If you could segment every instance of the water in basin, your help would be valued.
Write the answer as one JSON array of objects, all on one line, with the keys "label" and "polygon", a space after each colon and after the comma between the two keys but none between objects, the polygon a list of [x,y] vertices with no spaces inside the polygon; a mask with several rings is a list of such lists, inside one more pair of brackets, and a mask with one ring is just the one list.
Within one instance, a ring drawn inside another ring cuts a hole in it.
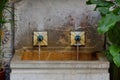
[{"label": "water in basin", "polygon": [[21,59],[24,60],[41,60],[46,61],[44,60],[55,61],[60,61],[64,60],[62,61],[67,60],[97,60],[98,58],[96,53],[92,52],[86,52],[88,51],[84,52],[79,52],[79,54],[78,58],[76,52],[71,52],[73,51],[68,52],[70,51],[64,52],[66,51],[62,52],[64,51],[41,51],[39,55],[38,51],[28,51],[30,50],[22,52],[22,56]]}]

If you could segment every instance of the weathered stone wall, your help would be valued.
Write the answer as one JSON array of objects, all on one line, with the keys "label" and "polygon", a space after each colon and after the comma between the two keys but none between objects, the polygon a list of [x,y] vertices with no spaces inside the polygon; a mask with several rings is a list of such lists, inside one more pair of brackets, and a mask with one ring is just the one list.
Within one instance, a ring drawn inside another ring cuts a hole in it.
[{"label": "weathered stone wall", "polygon": [[[14,13],[12,12],[12,8],[9,8],[9,11],[6,11],[4,13],[5,14],[6,20],[10,21],[4,25],[2,28],[2,32],[3,34],[2,34],[2,53],[3,53],[3,61],[9,63],[9,62],[13,54],[13,46],[15,46],[13,45],[13,33],[12,30],[14,26],[12,25],[12,22],[11,22],[13,18],[12,17],[11,13]],[[12,7],[12,4],[9,4],[9,6],[11,6]],[[10,12],[9,12],[10,11]]]},{"label": "weathered stone wall", "polygon": [[[57,48],[64,47],[71,47],[70,44],[70,32],[76,30],[82,30],[86,32],[86,43],[85,47],[81,48],[84,49],[88,48],[91,49],[96,50],[98,51],[103,49],[104,40],[103,36],[99,35],[96,30],[98,21],[100,17],[98,12],[94,12],[93,10],[94,6],[90,6],[86,5],[86,0],[23,0],[15,4],[15,11],[16,19],[15,17],[16,22],[15,43],[15,48],[18,49],[24,47],[32,47],[32,41],[33,35],[31,34],[35,31],[47,31],[48,33],[48,47],[59,47]],[[63,36],[66,43],[66,44],[59,42],[60,36]]]}]

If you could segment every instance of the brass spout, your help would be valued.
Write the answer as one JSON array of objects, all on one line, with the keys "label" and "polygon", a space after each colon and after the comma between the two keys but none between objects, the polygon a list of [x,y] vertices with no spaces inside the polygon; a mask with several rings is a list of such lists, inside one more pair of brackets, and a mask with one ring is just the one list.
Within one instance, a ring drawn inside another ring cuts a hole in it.
[{"label": "brass spout", "polygon": [[85,45],[85,32],[83,31],[72,31],[71,34],[71,45],[74,46],[78,46],[76,45],[83,46]]},{"label": "brass spout", "polygon": [[47,32],[43,31],[45,32],[34,32],[33,35],[33,46],[38,46],[40,43],[40,46],[47,46],[48,44],[48,39]]}]

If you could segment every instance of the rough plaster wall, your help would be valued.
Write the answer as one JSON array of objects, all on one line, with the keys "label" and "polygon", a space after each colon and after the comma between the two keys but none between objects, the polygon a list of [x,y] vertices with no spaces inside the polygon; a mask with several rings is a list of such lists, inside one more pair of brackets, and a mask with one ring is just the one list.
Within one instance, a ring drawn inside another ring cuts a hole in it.
[{"label": "rough plaster wall", "polygon": [[[12,42],[13,44],[13,39],[11,38],[13,38],[12,34],[13,34],[12,30],[12,26],[11,23],[6,23],[4,27],[3,28],[2,44],[2,49],[3,57],[3,61],[9,63],[10,59],[11,58],[13,53],[12,54],[13,50],[13,47]],[[7,12],[5,12],[6,21],[7,20],[12,20],[11,13]],[[9,9],[9,11],[12,11],[12,9]],[[9,6],[11,6],[10,4]]]},{"label": "rough plaster wall", "polygon": [[[35,31],[39,31],[46,30],[49,32],[49,36],[53,37],[51,35],[59,31],[53,32],[57,29],[59,29],[64,30],[64,29],[68,30],[71,26],[72,23],[72,29],[70,30],[78,30],[83,27],[84,28],[88,27],[86,30],[86,32],[89,32],[85,35],[88,35],[86,42],[89,43],[85,46],[91,47],[88,45],[91,45],[95,46],[97,42],[95,41],[98,41],[100,36],[98,35],[95,29],[96,29],[96,25],[99,18],[98,19],[99,14],[95,12],[92,12],[93,8],[94,8],[93,6],[89,6],[85,4],[86,2],[86,0],[23,0],[20,2],[15,4],[15,8],[16,8],[15,12],[16,16],[16,24],[15,41],[15,45],[16,49],[21,48],[25,46],[32,46],[32,32]],[[101,45],[99,45],[100,47],[103,46],[103,39],[100,38],[100,43]],[[70,20],[71,18],[72,15],[73,22]],[[93,44],[92,41],[94,42],[94,45]],[[97,44],[96,48],[98,46]],[[92,26],[94,27],[89,27]],[[102,40],[102,44],[101,43]],[[88,16],[89,15],[91,16]]]},{"label": "rough plaster wall", "polygon": [[[7,38],[5,44],[2,45],[3,50],[2,48],[3,51],[2,51],[4,55],[3,54],[4,58],[3,58],[5,62],[9,62],[9,61],[12,56],[12,51],[13,53],[12,49],[13,51],[12,38],[11,25],[9,23],[7,24],[6,25],[7,29],[6,27],[7,31],[7,35],[5,35],[5,38],[7,36]],[[5,32],[5,34],[6,34],[6,33]]]}]

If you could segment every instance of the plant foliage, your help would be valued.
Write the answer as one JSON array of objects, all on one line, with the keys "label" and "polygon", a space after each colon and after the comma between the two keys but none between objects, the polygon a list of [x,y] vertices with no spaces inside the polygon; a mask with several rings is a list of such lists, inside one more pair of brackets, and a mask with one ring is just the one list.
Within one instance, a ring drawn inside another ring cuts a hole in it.
[{"label": "plant foliage", "polygon": [[88,0],[86,3],[89,5],[94,4],[96,5],[95,10],[100,12],[101,16],[101,18],[98,24],[98,32],[102,34],[106,34],[107,35],[108,43],[109,43],[108,48],[106,51],[107,56],[110,61],[115,63],[116,65],[116,66],[120,67],[120,0]]},{"label": "plant foliage", "polygon": [[9,12],[10,14],[9,7],[10,9],[9,4],[9,0],[0,0],[0,68],[1,70],[2,63],[2,59],[3,55],[2,50],[2,42],[1,44],[2,40],[2,36],[3,32],[2,34],[3,28],[5,25],[5,23],[11,22],[7,20],[5,14],[5,12]]}]

